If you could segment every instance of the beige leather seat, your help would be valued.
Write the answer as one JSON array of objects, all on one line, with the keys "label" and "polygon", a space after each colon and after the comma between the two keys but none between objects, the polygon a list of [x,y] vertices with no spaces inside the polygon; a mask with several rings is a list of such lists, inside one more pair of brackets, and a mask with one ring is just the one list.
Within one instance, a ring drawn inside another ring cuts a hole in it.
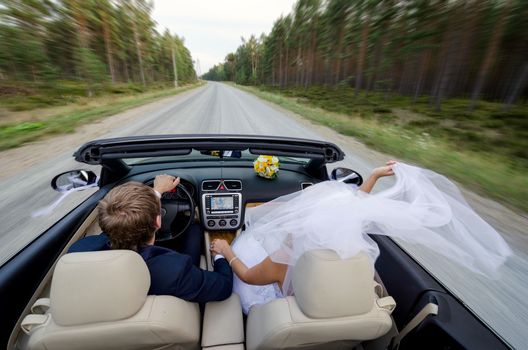
[{"label": "beige leather seat", "polygon": [[374,272],[366,254],[362,253],[350,259],[341,260],[335,252],[330,250],[314,250],[306,253],[300,258],[293,271],[293,287],[295,295],[275,300],[267,304],[255,306],[250,310],[247,323],[247,350],[260,349],[295,349],[299,348],[330,349],[352,348],[362,341],[376,339],[389,331],[392,325],[391,313],[395,305],[392,297],[378,298],[374,289]]},{"label": "beige leather seat", "polygon": [[199,349],[200,329],[200,315],[198,305],[170,296],[146,296],[150,285],[149,271],[143,259],[135,252],[122,250],[99,252],[65,254],[57,263],[52,280],[48,311],[46,299],[39,299],[38,304],[45,307],[34,308],[35,313],[27,316],[22,323],[24,335],[19,343],[21,349]]}]

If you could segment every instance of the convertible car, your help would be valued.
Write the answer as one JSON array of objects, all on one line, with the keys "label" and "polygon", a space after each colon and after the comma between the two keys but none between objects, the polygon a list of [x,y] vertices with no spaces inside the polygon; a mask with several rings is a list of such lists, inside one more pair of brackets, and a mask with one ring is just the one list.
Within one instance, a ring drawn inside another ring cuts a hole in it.
[{"label": "convertible car", "polygon": [[[179,176],[182,182],[175,190],[162,195],[162,226],[157,235],[157,244],[171,247],[191,223],[200,223],[204,231],[202,269],[212,269],[208,247],[211,240],[218,237],[231,240],[244,231],[244,217],[246,209],[324,181],[340,181],[361,185],[361,175],[347,168],[335,168],[330,174],[327,165],[344,159],[343,150],[331,143],[303,139],[230,135],[164,135],[96,140],[83,145],[73,155],[78,162],[101,167],[99,175],[87,170],[75,170],[57,175],[52,181],[52,187],[61,192],[97,187],[97,191],[0,268],[0,346],[10,349],[256,349],[504,349],[509,347],[439,281],[432,276],[390,238],[372,236],[382,250],[373,270],[363,254],[343,261],[327,250],[308,252],[295,267],[295,273],[303,277],[293,282],[304,286],[304,292],[252,308],[246,317],[242,313],[238,296],[234,294],[225,301],[208,303],[202,307],[170,296],[147,295],[150,279],[144,263],[137,253],[129,251],[65,254],[72,243],[86,236],[100,234],[95,206],[114,186],[130,181],[138,181],[151,186],[156,175],[163,173]],[[255,175],[254,162],[260,154],[279,157],[280,169],[276,178],[270,179]]]}]

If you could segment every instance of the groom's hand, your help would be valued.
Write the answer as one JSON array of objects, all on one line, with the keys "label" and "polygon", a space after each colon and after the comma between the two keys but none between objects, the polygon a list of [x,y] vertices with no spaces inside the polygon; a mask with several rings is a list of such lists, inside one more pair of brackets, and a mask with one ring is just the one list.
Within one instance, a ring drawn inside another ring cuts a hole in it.
[{"label": "groom's hand", "polygon": [[161,194],[170,191],[176,187],[180,182],[180,178],[179,177],[175,177],[171,175],[163,174],[164,175],[159,175],[155,178],[153,187],[155,191],[156,191]]}]

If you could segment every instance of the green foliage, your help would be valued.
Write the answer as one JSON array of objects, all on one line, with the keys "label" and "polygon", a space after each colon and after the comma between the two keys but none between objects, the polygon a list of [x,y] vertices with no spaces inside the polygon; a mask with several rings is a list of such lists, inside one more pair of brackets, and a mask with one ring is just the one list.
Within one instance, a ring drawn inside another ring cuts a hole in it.
[{"label": "green foliage", "polygon": [[124,83],[131,82],[149,86],[174,81],[172,52],[175,52],[178,80],[181,84],[195,81],[196,77],[190,52],[185,46],[181,38],[166,31],[162,36],[156,30],[156,24],[151,16],[152,10],[151,2],[144,0],[89,1],[73,0],[50,1],[46,0],[0,0],[0,84],[7,81],[26,85],[30,82],[40,84],[44,83],[59,84],[59,80],[77,80],[84,84],[84,94],[96,95],[108,84]]},{"label": "green foliage", "polygon": [[224,64],[220,64],[213,66],[210,70],[201,77],[205,80],[216,81],[224,81],[229,80],[226,73]]},{"label": "green foliage", "polygon": [[0,84],[0,107],[12,111],[25,111],[40,108],[78,103],[86,103],[86,91],[91,87],[93,90],[93,97],[113,95],[119,96],[124,95],[134,95],[157,90],[167,89],[173,87],[172,83],[162,82],[150,85],[148,88],[139,83],[128,83],[100,84],[90,86],[87,82],[76,80],[72,81],[64,80],[56,80],[52,84],[36,83],[26,83],[22,86],[18,81],[11,84]]},{"label": "green foliage", "polygon": [[[220,64],[204,75],[204,79],[233,81],[239,84],[306,87],[314,85],[327,85],[337,88],[351,86],[356,88],[355,96],[361,92],[383,92],[385,100],[406,96],[412,97],[411,104],[423,96],[428,96],[430,103],[437,112],[450,107],[442,105],[445,100],[462,97],[468,112],[465,116],[459,110],[459,115],[464,118],[473,113],[478,100],[505,102],[505,109],[510,109],[513,104],[525,102],[528,96],[528,64],[526,60],[528,38],[525,34],[528,29],[528,3],[522,0],[502,1],[457,1],[337,0],[298,0],[292,13],[278,18],[269,33],[258,38],[242,39],[242,44]],[[219,74],[222,65],[225,74]]]},{"label": "green foliage", "polygon": [[86,48],[76,48],[74,55],[75,59],[78,63],[77,66],[77,70],[80,77],[90,85],[97,83],[104,83],[108,77],[106,73],[106,67],[93,52]]}]

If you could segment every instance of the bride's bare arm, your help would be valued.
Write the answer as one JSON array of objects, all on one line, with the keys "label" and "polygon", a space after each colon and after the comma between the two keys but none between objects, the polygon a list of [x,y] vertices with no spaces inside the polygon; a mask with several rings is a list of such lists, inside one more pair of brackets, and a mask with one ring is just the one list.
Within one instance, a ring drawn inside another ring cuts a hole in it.
[{"label": "bride's bare arm", "polygon": [[371,192],[378,179],[381,177],[394,175],[394,173],[392,169],[392,167],[396,162],[391,160],[386,163],[386,166],[375,168],[372,173],[359,189],[360,190],[364,192],[369,193]]},{"label": "bride's bare arm", "polygon": [[214,253],[223,255],[230,263],[234,273],[245,283],[255,285],[264,285],[277,282],[281,288],[287,269],[287,265],[274,262],[268,257],[258,264],[250,268],[247,267],[241,260],[236,257],[227,241],[215,239],[212,243],[211,250]]}]

